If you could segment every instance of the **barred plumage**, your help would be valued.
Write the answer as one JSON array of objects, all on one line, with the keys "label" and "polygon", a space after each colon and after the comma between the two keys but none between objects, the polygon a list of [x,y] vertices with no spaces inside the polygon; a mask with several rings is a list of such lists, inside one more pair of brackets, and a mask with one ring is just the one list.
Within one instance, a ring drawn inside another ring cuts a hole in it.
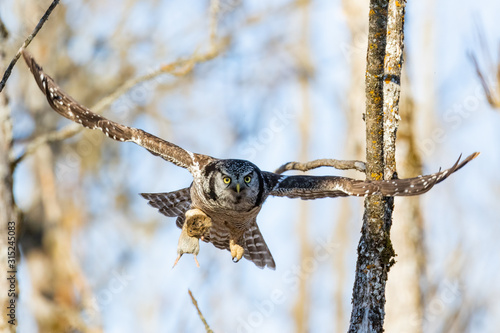
[{"label": "barred plumage", "polygon": [[177,261],[183,253],[191,253],[196,256],[199,251],[199,239],[212,243],[216,248],[229,250],[235,262],[244,257],[259,267],[275,268],[275,262],[256,222],[256,218],[263,204],[268,196],[282,196],[291,198],[312,199],[343,196],[365,196],[375,194],[381,194],[387,196],[409,196],[425,193],[476,157],[479,153],[472,154],[460,163],[460,159],[449,169],[429,175],[406,179],[397,179],[377,181],[365,181],[333,176],[285,176],[269,172],[264,172],[249,161],[231,159],[223,160],[187,151],[176,145],[141,130],[116,123],[96,114],[76,101],[59,88],[52,78],[48,76],[29,54],[23,51],[23,56],[31,70],[39,87],[45,95],[50,106],[61,115],[90,129],[98,129],[114,140],[133,142],[160,157],[190,171],[193,177],[193,182],[190,187],[167,193],[142,193],[141,195],[163,214],[170,217],[177,216],[176,225],[182,229],[179,239]]},{"label": "barred plumage", "polygon": [[[166,216],[170,217],[183,216],[190,207],[191,203],[190,192],[190,187],[171,192],[161,193],[141,193],[140,195],[147,200],[149,204],[153,207],[158,209],[160,213]],[[181,229],[184,221],[182,219],[182,223],[176,225]]]},{"label": "barred plumage", "polygon": [[[269,195],[278,196],[283,196],[291,198],[312,199],[343,196],[364,196],[376,194],[381,194],[387,196],[410,196],[422,194],[428,191],[436,184],[441,182],[457,171],[473,159],[477,157],[480,153],[473,153],[460,163],[461,155],[451,168],[433,174],[411,178],[375,181],[365,181],[333,176],[280,176],[271,191]],[[269,173],[268,177],[272,178],[273,174]]]}]

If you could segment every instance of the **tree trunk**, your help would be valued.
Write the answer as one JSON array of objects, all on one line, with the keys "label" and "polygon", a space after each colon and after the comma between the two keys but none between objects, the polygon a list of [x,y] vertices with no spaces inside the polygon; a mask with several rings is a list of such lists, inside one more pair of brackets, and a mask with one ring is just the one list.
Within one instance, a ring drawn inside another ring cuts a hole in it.
[{"label": "tree trunk", "polygon": [[[385,328],[389,332],[422,333],[423,329],[422,325],[424,302],[423,283],[426,277],[426,256],[424,242],[424,219],[420,196],[401,198],[397,203],[397,207],[394,212],[394,218],[397,222],[392,229],[392,242],[398,253],[398,265],[391,270],[391,279],[388,283],[386,293],[388,305],[386,309],[386,323]],[[421,153],[418,146],[417,122],[425,122],[425,112],[415,112],[416,107],[410,91],[410,83],[407,74],[403,73],[403,84],[406,88],[401,98],[401,117],[406,120],[401,123],[398,139],[398,158],[401,162],[398,167],[403,178],[410,177],[423,174]]]},{"label": "tree trunk", "polygon": [[[372,180],[390,179],[396,176],[395,151],[395,141],[399,118],[400,79],[402,62],[404,13],[405,2],[396,0],[370,0],[367,62],[365,87],[366,101],[366,141],[367,179]],[[358,256],[352,302],[353,306],[349,332],[383,332],[385,296],[385,288],[389,270],[394,261],[395,254],[390,239],[390,230],[392,222],[393,198],[375,195],[366,198],[361,238],[358,247]]]},{"label": "tree trunk", "polygon": [[[0,286],[0,306],[2,310],[0,318],[0,332],[14,332],[17,325],[17,289],[16,274],[11,272],[16,270],[15,263],[7,261],[11,259],[17,260],[16,255],[11,256],[12,248],[8,249],[8,246],[13,245],[17,247],[16,240],[8,239],[8,236],[15,236],[16,228],[16,222],[13,194],[12,170],[10,160],[10,156],[12,144],[12,126],[8,104],[8,100],[6,96],[6,89],[0,95],[0,224],[0,267],[1,271]],[[5,45],[8,33],[0,19],[0,46]],[[4,49],[0,47],[0,69],[5,69],[7,66],[6,53]],[[9,322],[15,314],[15,321]],[[15,277],[10,280],[6,279],[12,276]]]},{"label": "tree trunk", "polygon": [[[311,63],[310,47],[309,43],[310,25],[309,19],[310,15],[310,2],[305,2],[300,5],[301,24],[301,33],[299,37],[299,43],[296,56],[297,58],[298,78],[302,103],[300,116],[298,120],[300,140],[299,160],[304,161],[308,161],[308,154],[310,139],[311,118],[310,87]],[[309,331],[309,323],[311,304],[311,287],[312,274],[307,274],[299,280],[297,295],[293,309],[293,313],[295,324],[295,332],[302,333]],[[299,209],[297,225],[297,231],[299,235],[300,249],[299,265],[303,265],[313,254],[311,245],[309,239],[309,220],[308,218],[310,214],[309,203],[305,201],[301,201],[299,205]]]},{"label": "tree trunk", "polygon": [[[342,6],[343,12],[350,35],[350,42],[341,45],[344,55],[344,59],[350,64],[349,75],[350,82],[346,93],[346,97],[343,101],[345,107],[346,127],[347,135],[343,144],[344,149],[343,156],[357,160],[365,160],[365,139],[363,135],[365,131],[365,125],[360,110],[364,109],[365,104],[364,89],[364,70],[366,66],[366,42],[368,31],[368,23],[365,18],[368,13],[369,0],[342,0]],[[358,218],[356,214],[362,209],[362,202],[356,198],[352,198],[352,202],[348,204],[342,204],[338,209],[332,238],[339,248],[333,254],[333,268],[336,283],[334,287],[335,317],[334,332],[343,332],[349,325],[348,306],[345,302],[348,290],[351,286],[350,269],[350,264],[347,259],[351,257],[351,252],[355,246],[353,237],[358,231],[357,226],[352,221]],[[351,170],[344,173],[345,177],[360,178],[359,171]]]}]

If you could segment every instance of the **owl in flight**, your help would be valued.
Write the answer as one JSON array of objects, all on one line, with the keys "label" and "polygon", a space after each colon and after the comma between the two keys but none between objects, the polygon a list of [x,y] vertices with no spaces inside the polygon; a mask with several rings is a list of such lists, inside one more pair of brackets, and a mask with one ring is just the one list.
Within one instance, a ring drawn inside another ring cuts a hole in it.
[{"label": "owl in flight", "polygon": [[182,229],[178,247],[178,260],[183,253],[192,253],[196,256],[199,251],[199,239],[211,243],[217,248],[229,250],[235,263],[244,257],[260,268],[268,267],[275,270],[275,262],[256,222],[256,218],[266,199],[270,196],[309,199],[344,196],[365,196],[375,194],[381,194],[385,196],[410,196],[424,193],[475,158],[479,153],[474,153],[460,163],[460,159],[449,169],[432,174],[413,178],[376,181],[366,181],[334,176],[318,176],[298,175],[286,176],[261,170],[250,161],[235,159],[219,159],[191,152],[142,130],[119,124],[94,113],[65,93],[42,69],[29,54],[24,51],[23,55],[39,87],[45,95],[50,106],[61,115],[90,129],[99,129],[107,136],[117,141],[132,142],[146,149],[151,153],[189,171],[194,179],[190,186],[173,192],[163,193],[146,193],[140,194],[161,213],[170,217],[177,217],[176,224]]}]

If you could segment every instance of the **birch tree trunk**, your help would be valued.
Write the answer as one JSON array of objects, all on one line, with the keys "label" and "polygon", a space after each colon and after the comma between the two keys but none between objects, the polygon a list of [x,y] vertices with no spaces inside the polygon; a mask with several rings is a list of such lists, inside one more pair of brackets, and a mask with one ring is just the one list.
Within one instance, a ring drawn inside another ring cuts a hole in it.
[{"label": "birch tree trunk", "polygon": [[[397,222],[392,231],[392,241],[398,253],[398,264],[391,272],[391,279],[388,284],[387,294],[386,321],[385,329],[389,332],[424,333],[423,321],[425,305],[428,299],[427,293],[433,289],[428,280],[426,267],[427,263],[425,244],[425,225],[420,196],[404,198],[400,201],[396,200],[397,206],[394,217]],[[436,125],[435,116],[436,112],[435,61],[435,35],[436,9],[432,0],[425,0],[418,5],[426,10],[426,16],[419,19],[417,25],[420,32],[415,38],[415,49],[419,51],[409,60],[414,68],[418,68],[418,72],[409,77],[408,63],[402,75],[405,89],[402,93],[401,102],[401,115],[404,120],[401,124],[397,152],[398,160],[402,162],[398,164],[399,174],[402,178],[423,174],[422,161],[428,151],[423,143],[432,136],[432,132]],[[420,97],[413,95],[413,91],[421,91]]]},{"label": "birch tree trunk", "polygon": [[[0,224],[0,267],[1,271],[0,286],[0,305],[2,309],[0,319],[0,333],[14,332],[17,324],[17,319],[10,324],[9,322],[12,318],[6,314],[11,312],[8,308],[11,304],[11,299],[15,300],[14,306],[17,308],[17,295],[11,298],[12,292],[10,290],[12,282],[16,289],[18,288],[15,279],[11,281],[6,279],[11,275],[8,271],[13,271],[12,267],[8,267],[8,227],[15,228],[14,224],[8,222],[16,222],[13,194],[12,170],[10,160],[10,156],[12,144],[12,125],[6,92],[5,89],[0,95]],[[0,19],[0,69],[6,68],[8,63],[6,59],[6,53],[2,46],[6,44],[8,33]]]},{"label": "birch tree trunk", "polygon": [[[351,37],[349,42],[341,46],[345,59],[350,64],[349,75],[350,83],[344,101],[347,135],[343,142],[344,156],[357,160],[364,160],[365,143],[363,135],[365,131],[365,125],[360,110],[364,110],[365,102],[363,82],[365,77],[364,72],[366,65],[366,43],[368,31],[368,24],[367,19],[369,0],[342,0],[342,7],[347,26]],[[356,214],[362,209],[360,200],[353,200],[354,204],[343,204],[339,207],[332,236],[333,241],[338,244],[338,248],[333,254],[332,268],[336,278],[333,297],[335,304],[334,332],[342,332],[349,326],[348,305],[344,303],[351,284],[350,264],[347,259],[351,257],[354,246],[353,235],[357,234],[358,228],[352,221],[357,218]],[[355,179],[360,177],[359,171],[349,170],[344,175]]]},{"label": "birch tree trunk", "polygon": [[[310,2],[307,1],[300,5],[301,25],[301,31],[297,53],[298,80],[302,103],[300,116],[298,120],[299,125],[300,141],[299,160],[304,161],[308,161],[308,154],[310,139],[311,117],[310,87],[311,63],[310,47],[309,44],[310,24],[309,20],[310,14]],[[300,333],[308,332],[311,304],[310,286],[311,284],[311,274],[306,274],[299,282],[296,301],[293,307],[293,313],[295,324],[295,332]],[[312,251],[312,247],[309,240],[309,222],[308,218],[310,211],[308,202],[302,201],[299,206],[299,211],[297,225],[297,230],[299,235],[300,249],[299,265],[301,265],[309,258],[313,255]]]},{"label": "birch tree trunk", "polygon": [[[396,174],[395,152],[395,141],[399,118],[400,83],[403,51],[403,33],[405,2],[396,0],[370,0],[367,63],[365,83],[366,105],[366,153],[367,179],[371,180],[392,179]],[[390,239],[390,230],[392,223],[393,198],[375,195],[366,198],[361,238],[358,247],[358,256],[353,294],[353,306],[349,332],[383,332],[385,297],[385,288],[389,270],[394,261],[395,254]]]},{"label": "birch tree trunk", "polygon": [[[422,284],[426,276],[426,258],[424,242],[424,216],[423,216],[420,195],[397,200],[397,208],[393,214],[397,222],[394,226],[392,241],[398,252],[398,264],[391,270],[391,279],[388,284],[386,293],[388,305],[386,309],[386,323],[385,328],[389,332],[422,333],[422,324],[424,301],[424,296]],[[414,100],[410,93],[408,75],[403,74],[403,83],[406,88],[401,99],[401,115],[405,121],[401,123],[397,156],[400,161],[399,165],[400,175],[404,178],[423,174],[422,165],[422,157],[418,148],[417,121],[422,119],[423,112],[416,114]]]}]

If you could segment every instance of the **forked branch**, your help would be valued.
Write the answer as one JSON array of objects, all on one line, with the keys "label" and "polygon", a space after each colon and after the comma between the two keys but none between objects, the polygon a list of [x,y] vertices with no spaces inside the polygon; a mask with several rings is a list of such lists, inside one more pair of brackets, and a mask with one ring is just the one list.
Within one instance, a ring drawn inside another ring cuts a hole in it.
[{"label": "forked branch", "polygon": [[357,160],[347,160],[325,159],[318,159],[308,162],[304,163],[296,162],[289,162],[284,164],[277,169],[274,173],[281,174],[287,171],[293,170],[304,171],[304,172],[321,167],[332,167],[341,170],[356,170],[364,173],[366,169],[365,163],[361,161]]}]

